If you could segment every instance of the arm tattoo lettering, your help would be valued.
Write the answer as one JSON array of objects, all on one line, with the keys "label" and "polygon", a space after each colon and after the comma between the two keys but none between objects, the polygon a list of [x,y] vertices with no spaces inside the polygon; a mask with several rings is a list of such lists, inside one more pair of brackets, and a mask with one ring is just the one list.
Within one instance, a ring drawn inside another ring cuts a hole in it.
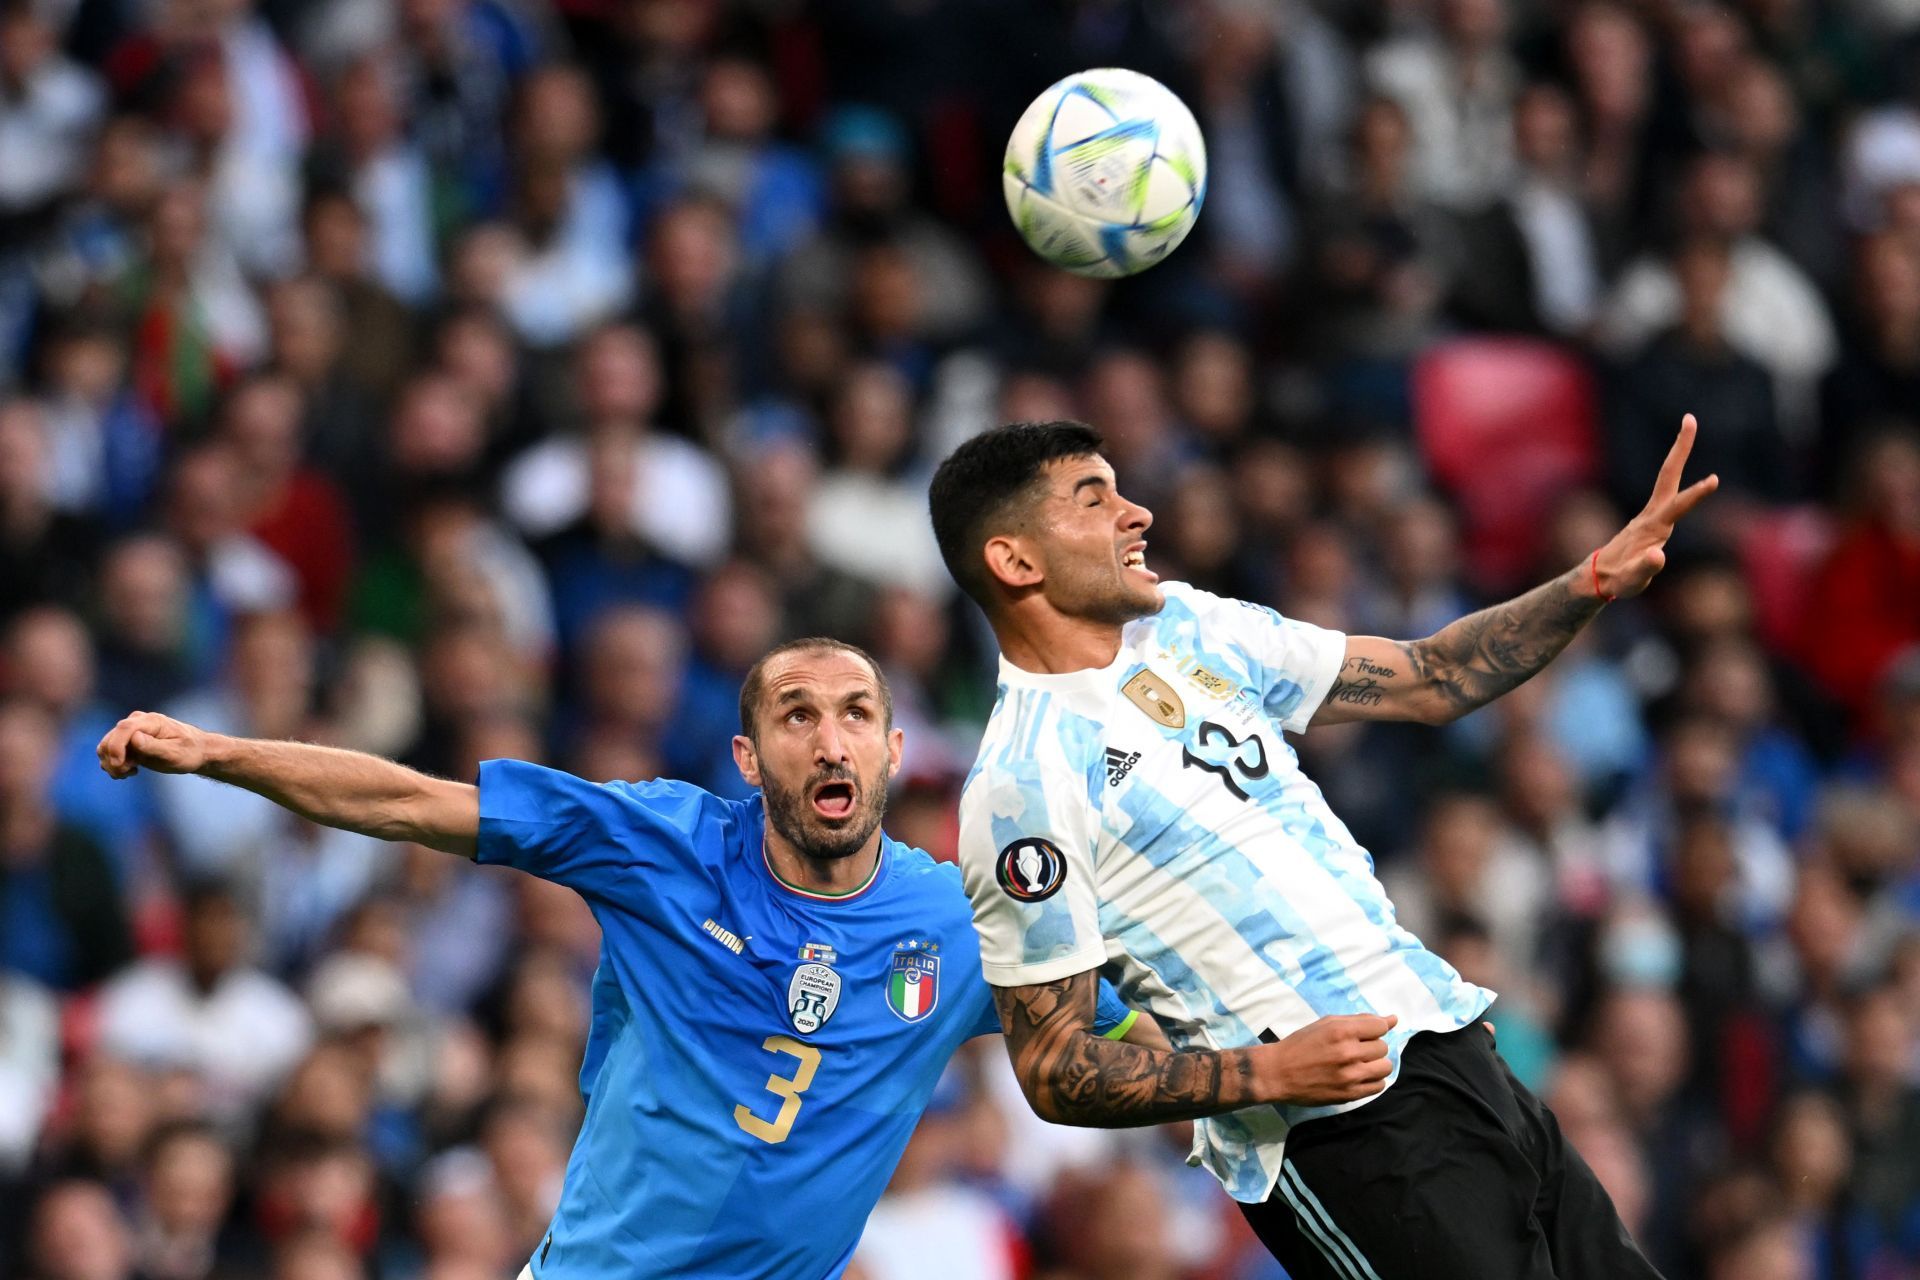
[{"label": "arm tattoo lettering", "polygon": [[1506,693],[1527,680],[1561,652],[1599,612],[1604,601],[1578,590],[1579,570],[1573,570],[1512,600],[1458,620],[1425,640],[1400,645],[1415,676],[1436,692],[1452,716],[1462,715]]},{"label": "arm tattoo lettering", "polygon": [[1378,680],[1371,677],[1352,680],[1341,677],[1335,680],[1328,693],[1327,700],[1351,705],[1371,707],[1379,705],[1386,694]]},{"label": "arm tattoo lettering", "polygon": [[1252,1060],[1245,1050],[1173,1052],[1107,1039],[1090,1031],[1097,978],[1090,972],[1056,982],[1018,988],[995,988],[995,996],[1016,1073],[1036,1113],[1049,1120],[1083,1127],[1131,1127],[1211,1115],[1256,1103]]},{"label": "arm tattoo lettering", "polygon": [[1356,676],[1338,675],[1327,693],[1327,701],[1362,707],[1378,707],[1390,691],[1380,682],[1395,678],[1396,670],[1367,657],[1357,655],[1350,658],[1343,664],[1342,672],[1356,672]]}]

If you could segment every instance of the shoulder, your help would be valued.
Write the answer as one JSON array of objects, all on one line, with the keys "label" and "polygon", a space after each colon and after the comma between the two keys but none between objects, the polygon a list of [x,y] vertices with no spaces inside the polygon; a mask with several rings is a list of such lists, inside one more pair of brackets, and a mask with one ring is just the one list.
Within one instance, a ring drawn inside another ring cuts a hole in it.
[{"label": "shoulder", "polygon": [[1100,756],[1105,730],[1102,706],[1089,704],[1084,692],[1072,694],[1056,690],[1002,686],[1002,696],[983,736],[980,751],[962,789],[963,798],[984,786],[996,791],[1032,788],[1046,778],[1084,774]]},{"label": "shoulder", "polygon": [[728,801],[692,783],[673,779],[594,782],[569,773],[525,761],[504,759],[481,762],[478,777],[483,818],[559,823],[588,812],[611,822],[623,815],[645,817],[648,827],[669,826],[690,832],[711,824],[724,824],[739,817],[739,810],[753,801]]},{"label": "shoulder", "polygon": [[931,895],[939,895],[959,890],[961,883],[959,869],[955,864],[940,861],[918,848],[894,842],[889,838],[892,876],[913,892]]},{"label": "shoulder", "polygon": [[99,994],[104,1008],[145,1006],[146,1002],[169,1002],[186,987],[184,972],[175,962],[160,960],[148,960],[138,962],[106,982]]},{"label": "shoulder", "polygon": [[709,488],[723,489],[726,483],[724,469],[714,457],[694,444],[679,437],[650,433],[642,447],[643,456],[650,465],[659,468],[674,480],[699,484]]},{"label": "shoulder", "polygon": [[1163,641],[1170,636],[1177,636],[1190,640],[1201,628],[1210,631],[1242,631],[1262,623],[1270,624],[1282,621],[1281,616],[1272,608],[1231,597],[1224,597],[1183,582],[1163,583],[1164,602],[1160,611],[1149,619],[1155,637]]},{"label": "shoulder", "polygon": [[761,801],[758,791],[741,800],[722,797],[692,783],[673,779],[659,779],[645,782],[612,782],[603,785],[622,803],[646,811],[653,823],[663,822],[687,832],[701,844],[724,843],[729,835],[758,826]]},{"label": "shoulder", "polygon": [[965,889],[961,868],[955,863],[939,861],[920,849],[897,843],[890,843],[891,868],[889,873],[895,893],[913,902],[915,906],[952,916],[956,920],[972,920],[972,908]]},{"label": "shoulder", "polygon": [[243,969],[230,975],[218,993],[222,1002],[245,1009],[252,1016],[270,1016],[303,1023],[307,1020],[307,1004],[285,985],[269,975],[256,969]]}]

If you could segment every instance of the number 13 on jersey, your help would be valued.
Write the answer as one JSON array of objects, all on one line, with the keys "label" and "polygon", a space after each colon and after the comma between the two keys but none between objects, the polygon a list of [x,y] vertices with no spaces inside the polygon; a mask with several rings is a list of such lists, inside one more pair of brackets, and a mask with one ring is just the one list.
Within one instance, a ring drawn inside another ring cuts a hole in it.
[{"label": "number 13 on jersey", "polygon": [[765,1040],[762,1047],[767,1051],[789,1055],[799,1062],[792,1076],[770,1075],[764,1088],[781,1099],[778,1112],[772,1121],[759,1118],[744,1103],[735,1107],[734,1118],[741,1129],[764,1142],[771,1144],[783,1143],[788,1137],[802,1104],[801,1096],[811,1085],[821,1059],[821,1050],[783,1035],[772,1035]]}]

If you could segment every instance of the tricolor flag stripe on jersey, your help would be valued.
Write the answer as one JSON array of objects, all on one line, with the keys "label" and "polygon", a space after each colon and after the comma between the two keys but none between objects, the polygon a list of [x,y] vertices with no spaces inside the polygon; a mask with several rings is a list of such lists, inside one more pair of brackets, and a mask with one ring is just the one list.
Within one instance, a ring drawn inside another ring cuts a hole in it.
[{"label": "tricolor flag stripe on jersey", "polygon": [[934,985],[916,974],[911,980],[906,972],[896,970],[890,978],[893,1007],[906,1019],[915,1020],[924,1014],[931,1005]]}]

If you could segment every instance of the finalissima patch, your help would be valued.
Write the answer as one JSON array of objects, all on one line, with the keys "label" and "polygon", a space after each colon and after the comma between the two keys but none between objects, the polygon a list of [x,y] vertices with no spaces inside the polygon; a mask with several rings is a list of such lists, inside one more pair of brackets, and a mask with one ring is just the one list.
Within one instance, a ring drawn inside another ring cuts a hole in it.
[{"label": "finalissima patch", "polygon": [[1064,882],[1066,871],[1066,860],[1056,845],[1043,838],[1029,837],[1014,841],[1003,848],[996,862],[997,880],[1003,891],[1018,901],[1031,903],[1043,901],[1056,894]]}]

